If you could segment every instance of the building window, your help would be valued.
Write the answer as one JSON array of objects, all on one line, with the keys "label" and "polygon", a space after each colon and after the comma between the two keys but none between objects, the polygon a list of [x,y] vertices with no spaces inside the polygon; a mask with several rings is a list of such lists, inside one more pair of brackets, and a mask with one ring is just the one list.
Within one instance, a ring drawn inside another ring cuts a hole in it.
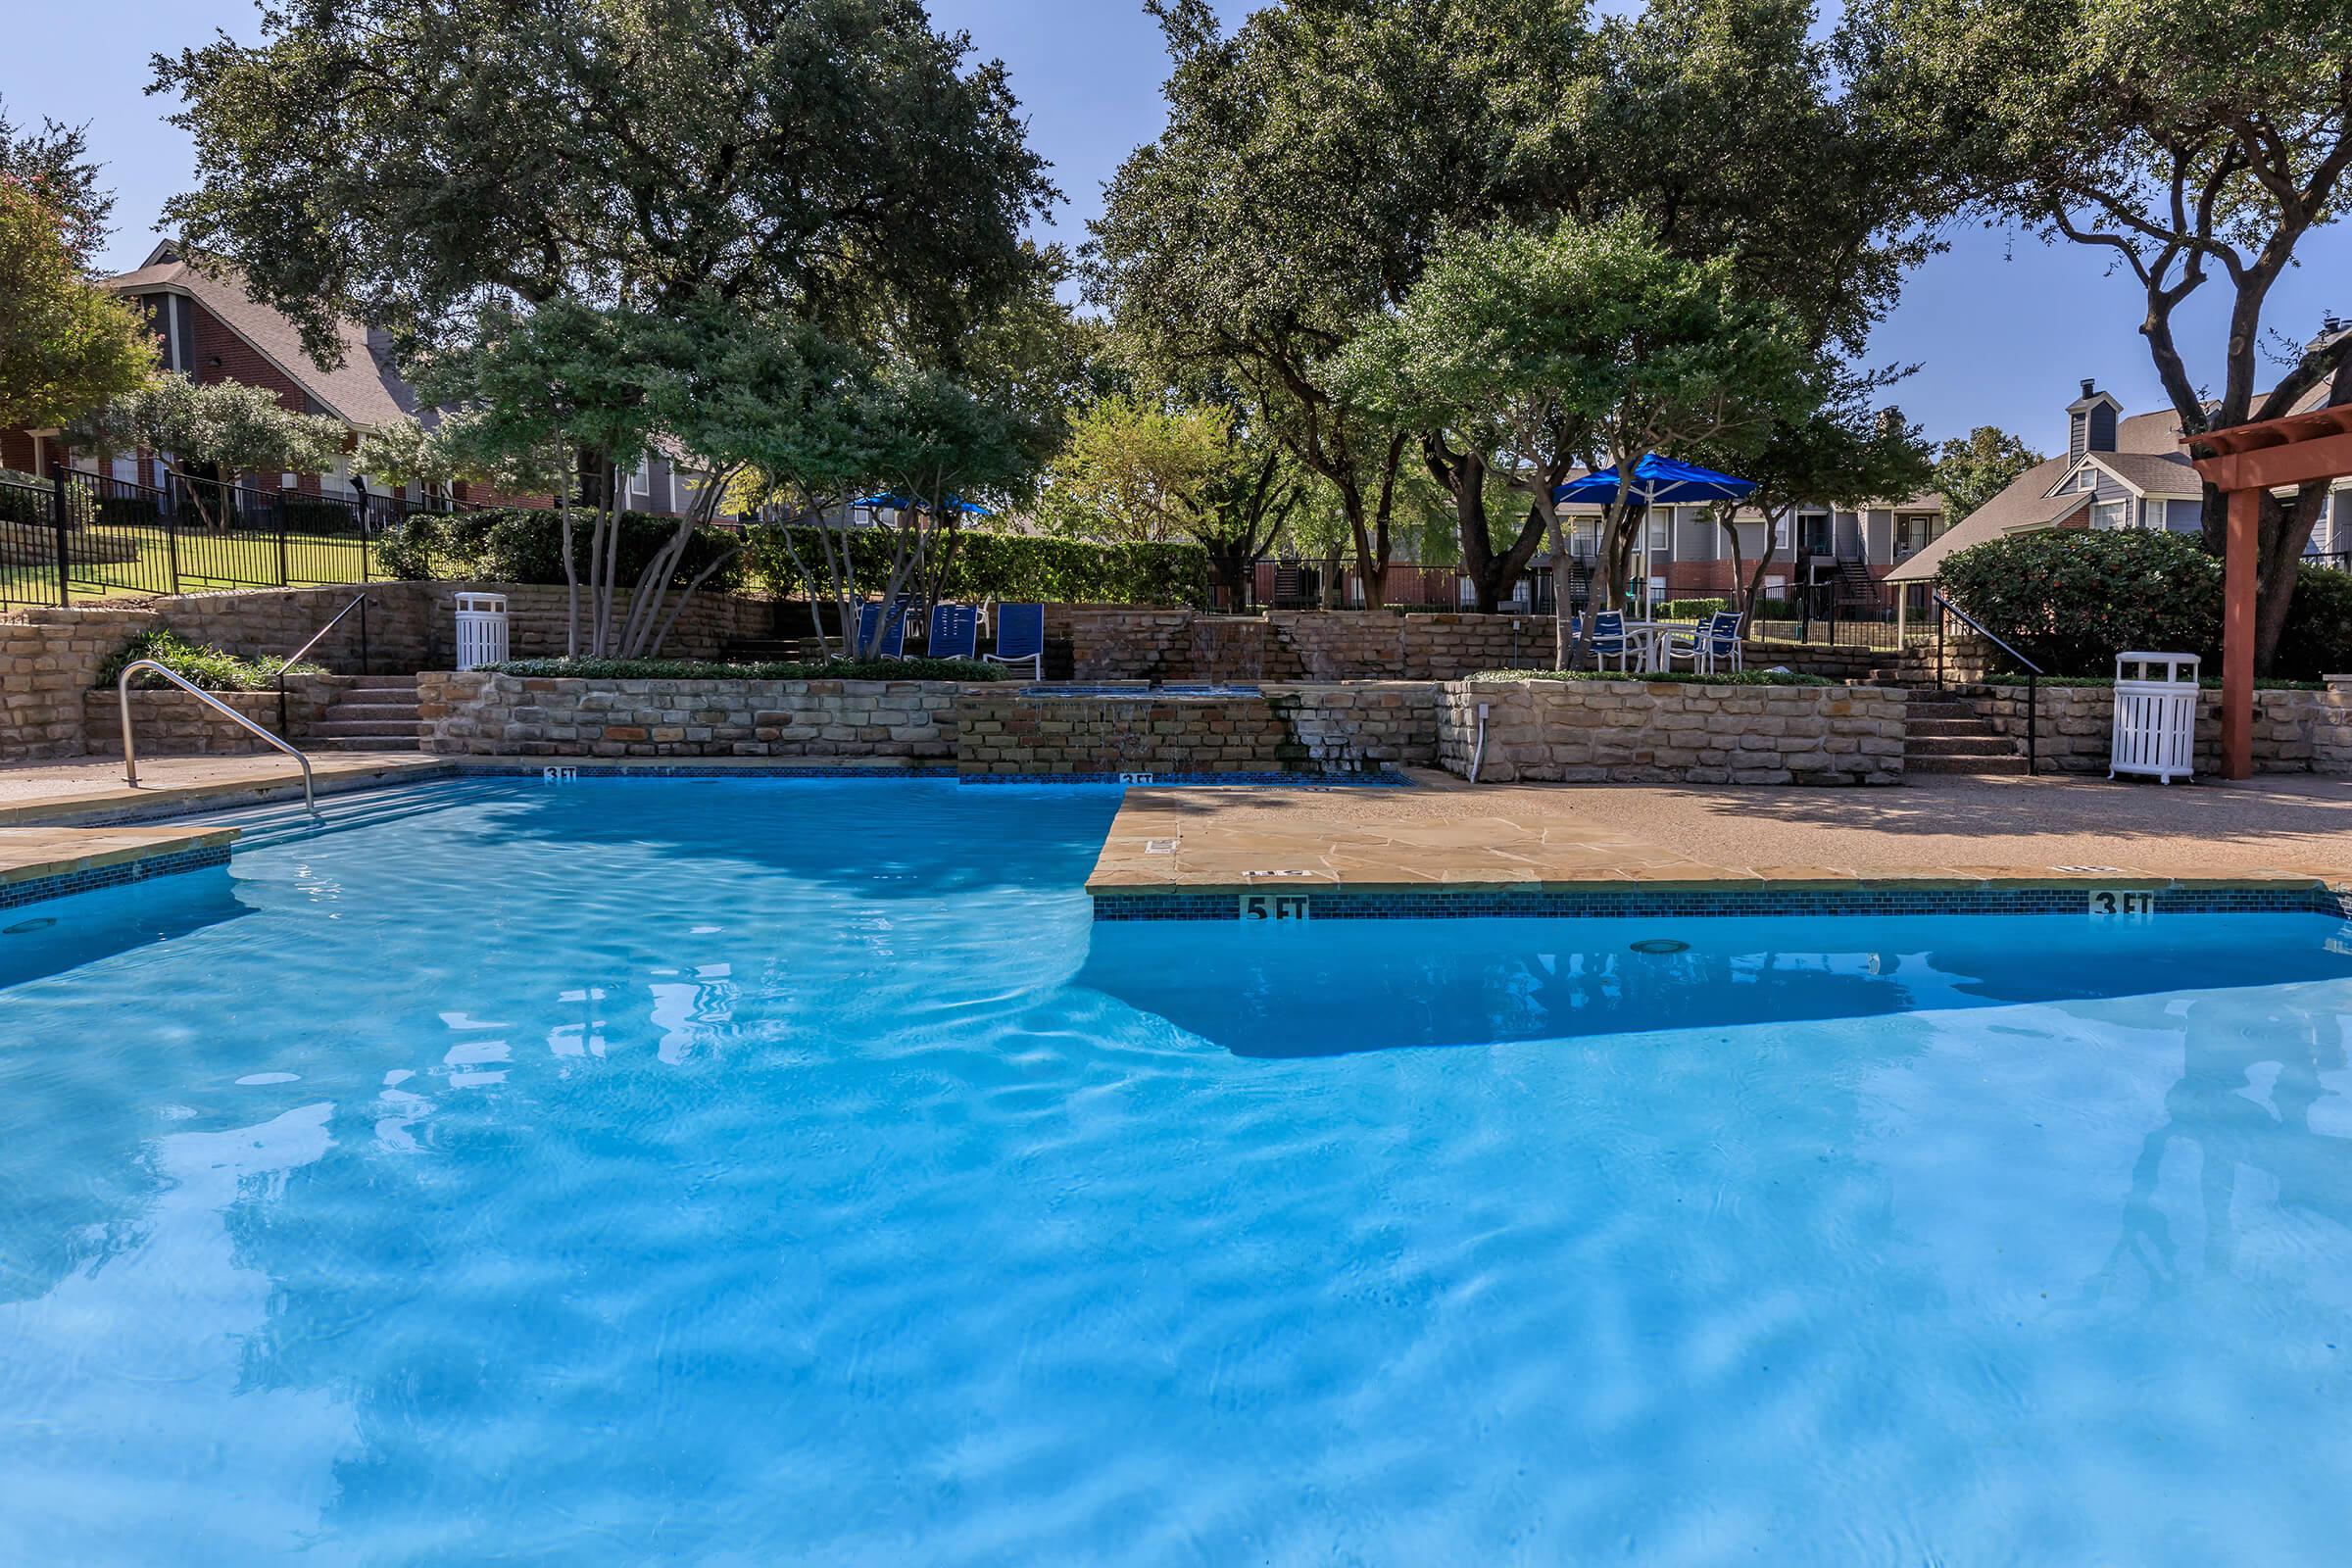
[{"label": "building window", "polygon": [[2132,528],[2132,504],[2129,498],[2096,502],[2092,510],[2092,527],[2098,531]]},{"label": "building window", "polygon": [[2080,491],[2092,491],[2097,487],[2098,471],[2092,465],[2084,464],[2077,475],[2076,488]]}]

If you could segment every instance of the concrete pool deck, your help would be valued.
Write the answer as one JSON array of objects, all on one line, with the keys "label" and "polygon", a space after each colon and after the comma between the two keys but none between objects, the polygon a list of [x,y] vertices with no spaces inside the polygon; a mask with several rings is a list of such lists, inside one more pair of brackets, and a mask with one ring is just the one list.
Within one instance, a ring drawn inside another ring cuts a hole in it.
[{"label": "concrete pool deck", "polygon": [[1468,785],[1446,774],[1415,773],[1416,790],[1137,789],[1128,794],[1087,886],[1100,899],[1145,894],[1308,890],[1446,892],[1507,889],[1955,889],[2068,885],[2207,887],[2352,883],[2352,782],[2308,776],[2274,776],[2243,784],[2165,786],[2074,779],[1921,777],[1900,790],[1575,785]]}]

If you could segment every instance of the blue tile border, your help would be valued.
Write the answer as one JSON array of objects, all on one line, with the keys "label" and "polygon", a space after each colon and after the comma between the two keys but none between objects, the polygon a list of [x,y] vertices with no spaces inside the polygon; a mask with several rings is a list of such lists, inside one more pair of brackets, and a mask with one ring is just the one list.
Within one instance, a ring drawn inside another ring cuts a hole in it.
[{"label": "blue tile border", "polygon": [[0,908],[12,908],[106,888],[132,884],[165,876],[228,865],[231,855],[231,845],[224,842],[8,884],[0,886]]},{"label": "blue tile border", "polygon": [[1414,788],[1411,778],[1389,770],[1340,773],[1272,772],[1268,771],[1218,772],[1153,772],[1139,770],[1133,773],[1105,772],[988,774],[959,774],[958,783],[973,785],[1126,784],[1131,787],[1265,786],[1298,789]]},{"label": "blue tile border", "polygon": [[956,775],[952,764],[906,766],[812,766],[785,761],[721,765],[684,760],[673,763],[656,760],[587,760],[551,758],[544,762],[487,764],[469,760],[460,767],[458,776],[542,778],[550,770],[565,771],[581,777],[722,778],[789,778],[793,779],[870,778],[951,778]]},{"label": "blue tile border", "polygon": [[[2082,914],[2090,888],[2083,884],[2034,888],[1861,890],[1332,890],[1289,885],[1248,890],[1252,894],[1307,897],[1310,920],[1518,918],[1572,919],[1645,919],[1787,916],[2005,915]],[[2155,912],[2162,914],[2317,913],[2352,921],[2352,888],[2276,886],[2155,890]],[[1241,890],[1097,893],[1093,900],[1096,921],[1237,921]]]}]

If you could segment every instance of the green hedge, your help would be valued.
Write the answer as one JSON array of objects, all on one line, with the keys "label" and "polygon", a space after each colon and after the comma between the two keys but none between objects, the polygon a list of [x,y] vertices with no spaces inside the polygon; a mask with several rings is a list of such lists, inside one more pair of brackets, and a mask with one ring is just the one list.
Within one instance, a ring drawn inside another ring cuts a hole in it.
[{"label": "green hedge", "polygon": [[[1104,545],[1065,539],[966,531],[957,540],[942,591],[946,598],[966,602],[1096,603],[1205,608],[1210,600],[1207,554],[1196,546],[1172,544]],[[808,588],[785,546],[784,529],[758,525],[750,530],[750,581],[780,598],[805,598]],[[870,596],[886,586],[896,542],[892,529],[858,529],[847,534],[859,584]],[[823,568],[816,528],[792,529],[792,541],[804,560],[821,573]]]},{"label": "green hedge", "polygon": [[894,661],[771,662],[734,664],[700,661],[562,659],[550,658],[508,662],[480,667],[489,672],[539,678],[707,680],[890,680],[993,681],[1009,678],[1009,670],[978,661],[915,658]]},{"label": "green hedge", "polygon": [[[254,691],[271,688],[281,670],[301,676],[328,673],[320,666],[308,662],[290,665],[277,657],[249,660],[212,646],[190,643],[167,627],[141,632],[130,638],[101,666],[93,689],[114,689],[126,665],[138,660],[153,660],[206,691]],[[170,683],[145,670],[133,678],[133,689],[165,689]]]},{"label": "green hedge", "polygon": [[1572,670],[1533,669],[1482,671],[1467,677],[1472,681],[1494,683],[1536,681],[1606,681],[1643,683],[1657,682],[1746,686],[1827,686],[1835,683],[1824,677],[1780,670],[1748,670],[1714,672],[1686,671],[1628,673],[1606,670]]},{"label": "green hedge", "polygon": [[[471,512],[413,514],[382,534],[376,556],[386,573],[405,580],[461,579],[552,585],[565,582],[560,514],[534,509],[491,509]],[[622,587],[630,587],[675,531],[675,519],[630,513],[621,517],[616,578]],[[743,541],[730,530],[701,528],[687,549],[673,581],[690,581],[716,559],[735,549]],[[742,585],[744,562],[740,555],[704,584],[705,591],[725,592]],[[576,518],[574,541],[579,576],[587,580],[588,519]]]},{"label": "green hedge", "polygon": [[[1955,554],[1942,567],[1940,589],[1953,604],[2053,674],[2112,675],[2115,655],[2129,650],[2192,652],[2219,668],[2224,590],[2223,566],[2197,536],[2146,530],[2046,530],[1988,541]],[[2285,680],[2306,680],[2352,665],[2352,573],[2305,564],[2299,577],[2272,674]]]},{"label": "green hedge", "polygon": [[1653,606],[1654,618],[1678,620],[1697,620],[1729,609],[1728,601],[1721,598],[1669,599]]}]

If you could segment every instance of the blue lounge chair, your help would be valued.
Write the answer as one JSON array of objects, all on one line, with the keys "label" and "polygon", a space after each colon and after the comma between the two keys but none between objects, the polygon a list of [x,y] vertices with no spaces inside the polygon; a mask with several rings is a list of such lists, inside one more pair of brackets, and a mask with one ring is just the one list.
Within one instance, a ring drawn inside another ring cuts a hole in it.
[{"label": "blue lounge chair", "polygon": [[[903,658],[906,606],[903,601],[891,608],[881,646],[873,657],[892,660]],[[863,657],[872,645],[876,624],[885,612],[880,603],[868,602],[858,606],[856,637],[852,657]]]},{"label": "blue lounge chair", "polygon": [[1005,604],[998,607],[996,622],[996,649],[986,657],[989,662],[1008,665],[1030,663],[1033,679],[1042,680],[1042,658],[1045,640],[1042,604]]},{"label": "blue lounge chair", "polygon": [[978,612],[974,607],[943,602],[932,609],[925,652],[931,658],[971,660],[977,657]]},{"label": "blue lounge chair", "polygon": [[1667,647],[1669,668],[1676,660],[1689,660],[1694,672],[1738,671],[1741,666],[1741,613],[1725,612],[1712,614],[1688,638],[1670,638]]},{"label": "blue lounge chair", "polygon": [[1596,668],[1605,668],[1607,660],[1616,659],[1620,671],[1631,673],[1638,641],[1627,630],[1624,612],[1615,611],[1602,611],[1593,612],[1591,646]]}]

